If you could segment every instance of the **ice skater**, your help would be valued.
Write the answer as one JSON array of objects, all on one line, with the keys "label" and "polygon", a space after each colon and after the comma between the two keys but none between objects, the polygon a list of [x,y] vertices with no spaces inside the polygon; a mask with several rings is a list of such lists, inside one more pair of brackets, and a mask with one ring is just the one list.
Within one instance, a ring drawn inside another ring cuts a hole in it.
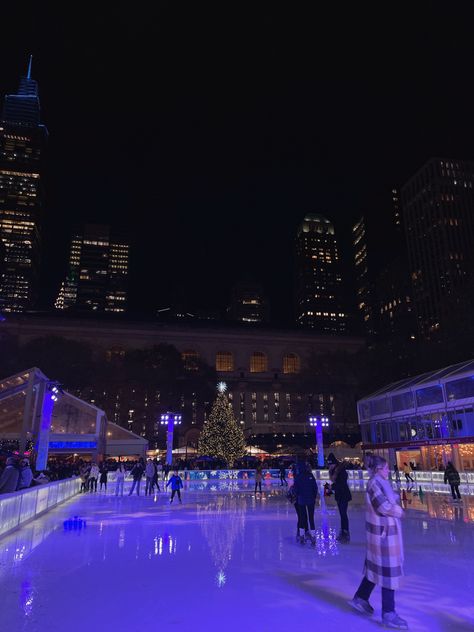
[{"label": "ice skater", "polygon": [[280,482],[280,486],[287,485],[289,485],[288,484],[286,480],[286,469],[283,463],[280,465],[279,472]]},{"label": "ice skater", "polygon": [[329,467],[329,474],[340,516],[341,527],[340,532],[336,539],[340,543],[350,543],[349,523],[347,511],[348,509],[348,503],[353,499],[347,482],[348,476],[344,463],[339,461],[332,452],[327,459]]},{"label": "ice skater", "polygon": [[144,466],[143,458],[140,458],[138,462],[134,465],[131,471],[131,474],[133,478],[133,481],[131,489],[128,496],[131,496],[136,486],[138,497],[140,494],[140,486],[142,477],[145,469]]},{"label": "ice skater", "polygon": [[155,479],[156,471],[155,465],[151,459],[148,459],[146,466],[145,473],[146,479],[145,492],[145,496],[149,494],[151,495],[153,491],[154,479]]},{"label": "ice skater", "polygon": [[256,496],[257,492],[257,486],[258,486],[260,494],[262,494],[262,468],[261,464],[258,464],[255,471],[255,488],[254,493]]},{"label": "ice skater", "polygon": [[94,462],[91,466],[89,474],[89,489],[92,494],[93,491],[97,492],[97,482],[99,475],[99,469],[98,465]]},{"label": "ice skater", "polygon": [[119,495],[123,496],[124,487],[125,473],[126,475],[125,469],[123,463],[120,462],[116,471],[116,480],[115,495],[118,496]]},{"label": "ice skater", "polygon": [[297,473],[295,477],[293,486],[296,497],[296,508],[298,515],[298,540],[302,545],[307,540],[311,541],[312,546],[316,544],[314,514],[315,508],[315,504],[318,492],[316,481],[312,473],[310,465],[305,463],[299,463],[296,469]]},{"label": "ice skater", "polygon": [[368,600],[376,584],[380,585],[382,590],[382,623],[387,627],[401,630],[408,629],[407,623],[395,612],[395,589],[399,588],[400,578],[403,574],[403,561],[404,557],[401,521],[403,510],[398,503],[398,497],[393,490],[389,477],[389,469],[387,461],[380,456],[368,454],[365,461],[370,477],[367,484],[366,499],[366,512],[365,516],[367,545],[364,576],[360,585],[352,600],[348,602],[354,609],[363,614],[370,616],[375,612]]},{"label": "ice skater", "polygon": [[448,461],[444,475],[444,484],[449,483],[451,490],[453,500],[461,500],[461,497],[459,489],[460,482],[460,476],[458,472],[454,466],[451,461]]},{"label": "ice skater", "polygon": [[175,470],[172,477],[168,481],[166,484],[166,488],[171,484],[171,493],[170,504],[172,504],[175,494],[177,494],[180,503],[182,503],[180,490],[183,488],[183,481],[179,475],[178,470]]},{"label": "ice skater", "polygon": [[409,481],[413,483],[414,481],[410,474],[412,470],[410,466],[405,462],[404,461],[403,468],[403,469],[406,481],[408,482]]},{"label": "ice skater", "polygon": [[104,486],[105,490],[106,493],[107,491],[107,486],[108,472],[106,464],[102,464],[100,472],[100,491],[102,491],[102,487]]}]

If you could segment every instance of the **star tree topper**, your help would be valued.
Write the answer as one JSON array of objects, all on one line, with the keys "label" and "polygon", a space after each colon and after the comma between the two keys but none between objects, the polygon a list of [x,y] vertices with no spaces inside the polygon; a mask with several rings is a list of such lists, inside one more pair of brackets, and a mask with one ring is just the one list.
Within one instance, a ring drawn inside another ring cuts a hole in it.
[{"label": "star tree topper", "polygon": [[220,394],[225,393],[227,390],[227,386],[225,382],[222,381],[217,384],[217,389]]}]

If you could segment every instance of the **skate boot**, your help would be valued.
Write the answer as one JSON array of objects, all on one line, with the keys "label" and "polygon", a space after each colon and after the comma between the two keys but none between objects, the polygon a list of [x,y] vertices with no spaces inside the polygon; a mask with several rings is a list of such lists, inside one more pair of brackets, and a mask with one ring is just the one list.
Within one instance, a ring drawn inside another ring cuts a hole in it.
[{"label": "skate boot", "polygon": [[299,529],[297,540],[298,543],[304,545],[305,543],[305,536],[302,529]]},{"label": "skate boot", "polygon": [[336,538],[336,542],[337,541],[341,544],[346,544],[350,542],[350,535],[349,531],[343,530],[341,530],[339,534]]},{"label": "skate boot", "polygon": [[403,619],[394,611],[390,612],[383,613],[382,618],[382,623],[386,628],[402,630],[407,630],[408,626],[407,622]]},{"label": "skate boot", "polygon": [[348,601],[348,605],[349,605],[353,608],[359,612],[368,616],[372,616],[374,612],[373,608],[368,601],[356,596],[352,600]]},{"label": "skate boot", "polygon": [[315,531],[311,531],[310,535],[309,533],[309,537],[311,544],[312,547],[316,546],[316,540]]}]

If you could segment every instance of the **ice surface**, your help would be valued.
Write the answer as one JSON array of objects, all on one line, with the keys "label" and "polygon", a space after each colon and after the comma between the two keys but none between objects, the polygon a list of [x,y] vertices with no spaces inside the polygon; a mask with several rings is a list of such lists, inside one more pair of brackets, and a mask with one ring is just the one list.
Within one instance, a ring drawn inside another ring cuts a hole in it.
[{"label": "ice surface", "polygon": [[[267,482],[261,498],[252,496],[252,487],[235,482],[185,483],[182,505],[169,505],[169,495],[115,498],[112,491],[78,496],[0,541],[0,561],[1,629],[29,632],[74,632],[78,631],[133,632],[178,630],[185,632],[285,632],[294,630],[363,631],[380,629],[380,589],[376,588],[371,601],[377,612],[371,621],[346,606],[360,582],[365,548],[363,493],[355,493],[349,511],[352,542],[341,546],[335,540],[339,524],[334,501],[329,498],[327,512],[316,509],[317,543],[315,548],[295,544],[296,515],[284,492],[275,482]],[[409,621],[411,631],[474,631],[474,496],[454,505],[447,497],[427,493],[421,498],[409,494],[404,525],[406,576],[396,599],[398,613]],[[87,522],[83,529],[64,529],[63,522],[75,516]]]}]

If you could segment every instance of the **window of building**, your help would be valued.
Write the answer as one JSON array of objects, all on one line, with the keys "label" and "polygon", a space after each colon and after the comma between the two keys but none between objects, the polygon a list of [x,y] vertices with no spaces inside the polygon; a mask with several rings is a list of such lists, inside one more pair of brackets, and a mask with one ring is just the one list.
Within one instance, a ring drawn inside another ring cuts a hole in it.
[{"label": "window of building", "polygon": [[283,358],[283,374],[295,374],[300,372],[300,359],[298,355],[294,353],[287,353]]},{"label": "window of building", "polygon": [[262,352],[254,352],[250,359],[250,373],[257,373],[264,372],[268,371],[268,362],[266,354]]},{"label": "window of building", "polygon": [[186,350],[181,353],[181,357],[184,365],[184,368],[189,371],[193,371],[198,370],[199,355],[196,351],[192,350]]},{"label": "window of building", "polygon": [[234,370],[234,363],[233,352],[223,351],[216,354],[216,371],[221,372],[228,372]]}]

